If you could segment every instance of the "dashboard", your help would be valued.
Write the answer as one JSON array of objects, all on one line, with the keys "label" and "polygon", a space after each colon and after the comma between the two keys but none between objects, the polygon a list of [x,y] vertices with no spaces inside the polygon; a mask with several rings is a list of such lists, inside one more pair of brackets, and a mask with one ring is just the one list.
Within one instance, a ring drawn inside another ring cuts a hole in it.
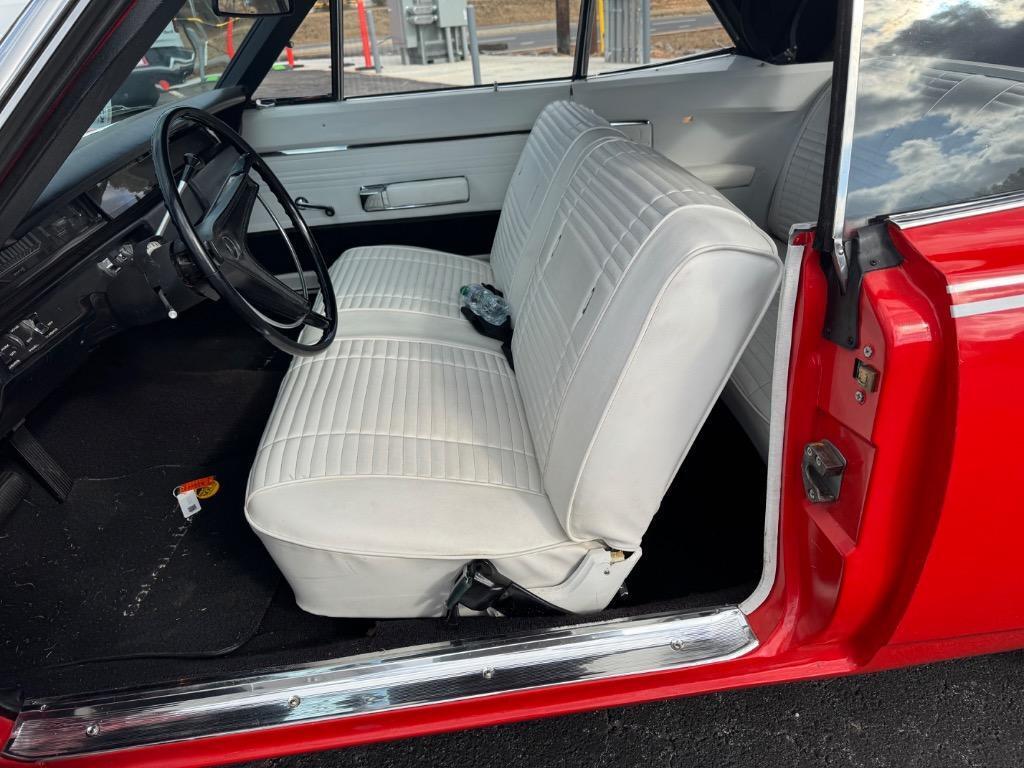
[{"label": "dashboard", "polygon": [[[18,424],[37,403],[70,375],[98,343],[125,328],[152,322],[200,303],[202,297],[186,285],[168,248],[155,248],[153,239],[165,212],[148,147],[159,114],[141,115],[88,137],[71,155],[32,211],[0,249],[0,438]],[[183,195],[186,208],[199,211],[199,197],[214,193],[213,185],[222,180],[221,167],[232,160],[211,135],[200,129],[186,128],[172,137],[171,156],[175,165],[183,166],[185,153],[197,154],[206,164]],[[241,99],[220,94],[209,112],[223,111],[241,103]],[[173,227],[164,240],[174,240]]]}]

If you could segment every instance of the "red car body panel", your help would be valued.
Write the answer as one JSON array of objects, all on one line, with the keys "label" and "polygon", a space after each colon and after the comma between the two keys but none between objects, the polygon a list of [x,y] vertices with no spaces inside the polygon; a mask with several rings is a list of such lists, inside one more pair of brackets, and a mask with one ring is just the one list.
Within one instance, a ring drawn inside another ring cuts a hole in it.
[{"label": "red car body panel", "polygon": [[[809,233],[798,233],[796,243],[806,245],[793,331],[776,579],[766,601],[748,617],[761,645],[743,658],[704,666],[572,684],[62,760],[67,766],[202,766],[333,748],[631,704],[683,695],[878,670],[1024,646],[1024,603],[1020,602],[1019,542],[1024,534],[1024,503],[1004,491],[1007,473],[997,439],[1024,431],[1024,405],[1007,396],[1006,385],[1024,371],[1024,309],[953,319],[949,307],[964,300],[948,293],[949,284],[1019,273],[1024,259],[1024,219],[1019,212],[1001,212],[902,230],[890,224],[890,235],[904,259],[902,266],[866,273],[861,296],[859,348],[850,351],[822,338],[826,309],[826,281]],[[829,438],[849,460],[842,493],[835,504],[815,505],[806,500],[800,473],[800,454],[807,441]],[[879,387],[859,402],[853,369],[856,358],[879,369]],[[971,301],[1013,294],[1011,286],[971,295]],[[0,720],[0,741],[5,739],[12,723]]]},{"label": "red car body panel", "polygon": [[[931,478],[941,494],[939,524],[929,548],[926,563],[892,640],[896,642],[914,642],[945,637],[1019,630],[1024,624],[1024,603],[1021,599],[1021,542],[1024,538],[1024,500],[1011,489],[1021,475],[1020,464],[1011,447],[1011,440],[1024,432],[1024,406],[1015,389],[1024,371],[1024,309],[1017,308],[955,319],[944,313],[954,330],[945,354],[954,375],[941,384],[949,390],[949,415],[953,420],[953,433],[943,436],[951,454],[948,472]],[[1024,212],[1017,208],[900,231],[899,244],[910,260],[926,265],[934,282],[941,285],[947,307],[1021,294],[1021,284],[948,294],[946,287],[972,281],[1004,277],[1024,271]],[[939,437],[922,447],[923,452],[933,452]]]}]

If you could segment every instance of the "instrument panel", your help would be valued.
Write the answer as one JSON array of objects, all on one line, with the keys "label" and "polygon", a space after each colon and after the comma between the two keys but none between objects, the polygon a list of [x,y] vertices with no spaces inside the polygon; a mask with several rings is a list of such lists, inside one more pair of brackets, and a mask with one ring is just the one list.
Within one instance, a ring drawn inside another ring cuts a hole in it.
[{"label": "instrument panel", "polygon": [[[174,252],[176,233],[171,229],[159,243],[155,239],[164,211],[149,146],[162,112],[153,110],[118,123],[88,137],[74,150],[37,200],[32,211],[7,241],[0,241],[0,439],[77,369],[97,345],[124,329],[172,317],[205,299],[190,285]],[[187,154],[194,154],[207,165],[219,161],[223,148],[216,139],[203,130],[184,128],[171,135],[171,167],[182,168]],[[218,114],[244,105],[245,95],[241,89],[221,89],[191,98],[193,106]],[[187,210],[195,209],[208,194],[214,193],[221,173],[203,168],[182,195]]]},{"label": "instrument panel", "polygon": [[102,226],[106,221],[87,198],[74,201],[18,238],[7,242],[0,251],[0,301],[8,294],[11,286],[20,283],[22,278],[40,269]]}]

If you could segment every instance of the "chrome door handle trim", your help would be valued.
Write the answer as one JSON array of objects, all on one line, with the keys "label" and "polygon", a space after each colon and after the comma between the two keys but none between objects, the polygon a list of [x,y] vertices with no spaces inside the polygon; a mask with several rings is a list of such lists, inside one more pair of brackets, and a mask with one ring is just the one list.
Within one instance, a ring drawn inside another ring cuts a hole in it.
[{"label": "chrome door handle trim", "polygon": [[[454,176],[434,179],[425,179],[366,185],[361,186],[359,193],[363,211],[374,212],[392,210],[402,210],[458,204],[469,202],[469,183],[465,176]],[[422,202],[408,203],[394,203],[389,199],[388,191],[391,186],[402,186],[420,183],[441,182],[451,180],[461,180],[465,188],[464,196]]]},{"label": "chrome door handle trim", "polygon": [[387,184],[375,184],[373,185],[365,185],[360,188],[359,194],[363,210],[369,212],[386,210],[390,208],[387,198]]}]

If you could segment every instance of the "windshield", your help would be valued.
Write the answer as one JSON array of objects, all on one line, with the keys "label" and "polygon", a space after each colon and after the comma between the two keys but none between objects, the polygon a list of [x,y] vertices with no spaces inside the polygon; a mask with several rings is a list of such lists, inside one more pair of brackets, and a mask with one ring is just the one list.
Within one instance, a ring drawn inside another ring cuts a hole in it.
[{"label": "windshield", "polygon": [[[94,121],[87,135],[125,118],[214,88],[254,22],[249,19],[225,19],[214,14],[211,0],[185,0],[172,22],[159,35]],[[1,10],[5,1],[0,0]]]}]

